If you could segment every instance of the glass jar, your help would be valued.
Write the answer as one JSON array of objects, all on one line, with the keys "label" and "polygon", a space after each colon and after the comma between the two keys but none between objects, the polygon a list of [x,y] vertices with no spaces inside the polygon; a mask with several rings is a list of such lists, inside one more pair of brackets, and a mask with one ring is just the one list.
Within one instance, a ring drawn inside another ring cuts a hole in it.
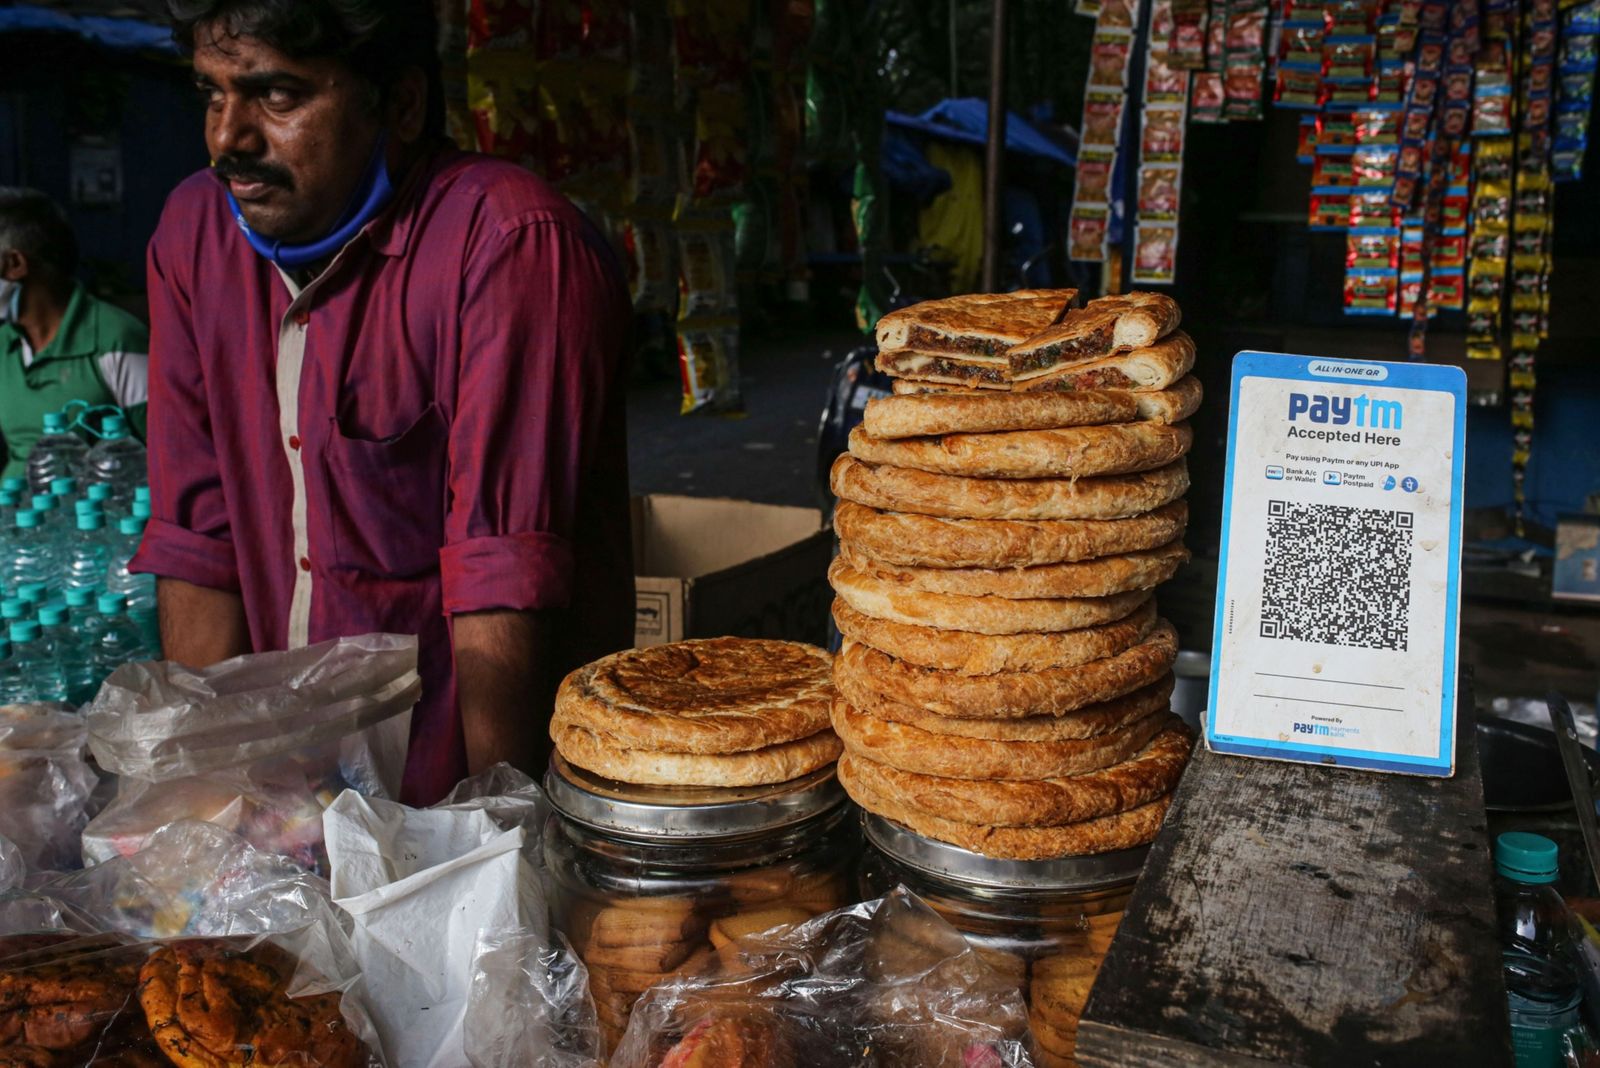
[{"label": "glass jar", "polygon": [[569,765],[557,754],[544,781],[554,812],[545,831],[545,856],[551,879],[551,918],[588,967],[607,1056],[620,1038],[637,996],[665,975],[697,968],[724,945],[746,934],[805,920],[855,901],[848,877],[859,854],[859,832],[831,766],[799,780],[774,786],[718,789],[634,786],[600,778]]},{"label": "glass jar", "polygon": [[862,813],[862,825],[867,845],[860,869],[861,896],[876,897],[903,883],[963,934],[992,967],[1015,982],[1027,1006],[1038,1068],[1071,1068],[1078,1020],[1144,862],[1148,846],[1105,854],[1048,861],[1015,861],[992,858],[919,835],[877,815]]}]

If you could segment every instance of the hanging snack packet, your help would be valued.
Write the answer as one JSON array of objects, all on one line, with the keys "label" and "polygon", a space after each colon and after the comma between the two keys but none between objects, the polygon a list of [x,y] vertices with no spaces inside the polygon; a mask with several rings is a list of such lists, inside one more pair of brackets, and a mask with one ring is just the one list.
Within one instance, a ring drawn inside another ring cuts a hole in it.
[{"label": "hanging snack packet", "polygon": [[1133,273],[1132,278],[1137,285],[1159,285],[1172,284],[1175,276],[1175,265],[1178,231],[1175,224],[1148,224],[1141,222],[1136,232]]},{"label": "hanging snack packet", "polygon": [[706,318],[680,322],[678,330],[678,347],[682,388],[681,414],[689,414],[702,411],[726,412],[737,411],[741,406],[738,359],[739,327],[737,318]]},{"label": "hanging snack packet", "polygon": [[1192,121],[1199,123],[1219,123],[1225,121],[1223,112],[1226,100],[1222,77],[1219,72],[1202,71],[1194,74],[1192,81],[1192,92],[1193,96],[1191,117]]},{"label": "hanging snack packet", "polygon": [[1138,209],[1141,220],[1175,220],[1178,216],[1181,169],[1179,165],[1167,163],[1146,163],[1140,167]]},{"label": "hanging snack packet", "polygon": [[1069,258],[1076,260],[1099,262],[1105,259],[1105,245],[1109,211],[1103,206],[1079,205],[1072,210],[1069,222]]}]

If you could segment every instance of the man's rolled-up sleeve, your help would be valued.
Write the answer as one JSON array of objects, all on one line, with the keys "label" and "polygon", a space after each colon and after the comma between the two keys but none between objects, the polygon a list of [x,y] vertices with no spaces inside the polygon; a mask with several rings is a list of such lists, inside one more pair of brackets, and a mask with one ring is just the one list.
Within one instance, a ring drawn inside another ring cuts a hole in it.
[{"label": "man's rolled-up sleeve", "polygon": [[150,244],[147,273],[151,320],[151,339],[148,370],[148,457],[152,515],[130,569],[209,588],[238,592],[240,584],[198,350],[195,343],[189,294],[179,271],[163,261],[161,230]]},{"label": "man's rolled-up sleeve", "polygon": [[532,611],[567,607],[574,594],[574,528],[579,496],[596,454],[608,395],[615,387],[629,316],[628,303],[607,251],[575,224],[541,217],[506,223],[475,251],[465,282],[455,410],[450,429],[446,542],[440,554],[444,611],[451,614],[500,609]]}]

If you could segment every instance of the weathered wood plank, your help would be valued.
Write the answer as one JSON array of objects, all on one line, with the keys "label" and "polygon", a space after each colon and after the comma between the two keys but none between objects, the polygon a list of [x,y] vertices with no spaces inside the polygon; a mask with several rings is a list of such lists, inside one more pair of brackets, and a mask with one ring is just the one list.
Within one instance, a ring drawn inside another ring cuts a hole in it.
[{"label": "weathered wood plank", "polygon": [[1459,1068],[1513,1064],[1494,924],[1490,855],[1471,717],[1458,733],[1457,776],[1446,781],[1218,756],[1198,748],[1093,990],[1078,1032],[1078,1059],[1083,1066],[1358,1066],[1446,1064]]}]

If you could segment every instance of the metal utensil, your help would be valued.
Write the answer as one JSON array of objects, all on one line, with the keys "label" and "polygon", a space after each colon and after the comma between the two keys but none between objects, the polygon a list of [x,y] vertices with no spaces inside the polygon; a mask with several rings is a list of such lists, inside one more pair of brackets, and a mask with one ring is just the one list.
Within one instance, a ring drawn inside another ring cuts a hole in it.
[{"label": "metal utensil", "polygon": [[1567,701],[1560,693],[1552,690],[1546,696],[1547,704],[1563,765],[1573,797],[1588,859],[1598,888],[1600,886],[1600,834],[1587,766],[1583,757],[1572,713]]}]

